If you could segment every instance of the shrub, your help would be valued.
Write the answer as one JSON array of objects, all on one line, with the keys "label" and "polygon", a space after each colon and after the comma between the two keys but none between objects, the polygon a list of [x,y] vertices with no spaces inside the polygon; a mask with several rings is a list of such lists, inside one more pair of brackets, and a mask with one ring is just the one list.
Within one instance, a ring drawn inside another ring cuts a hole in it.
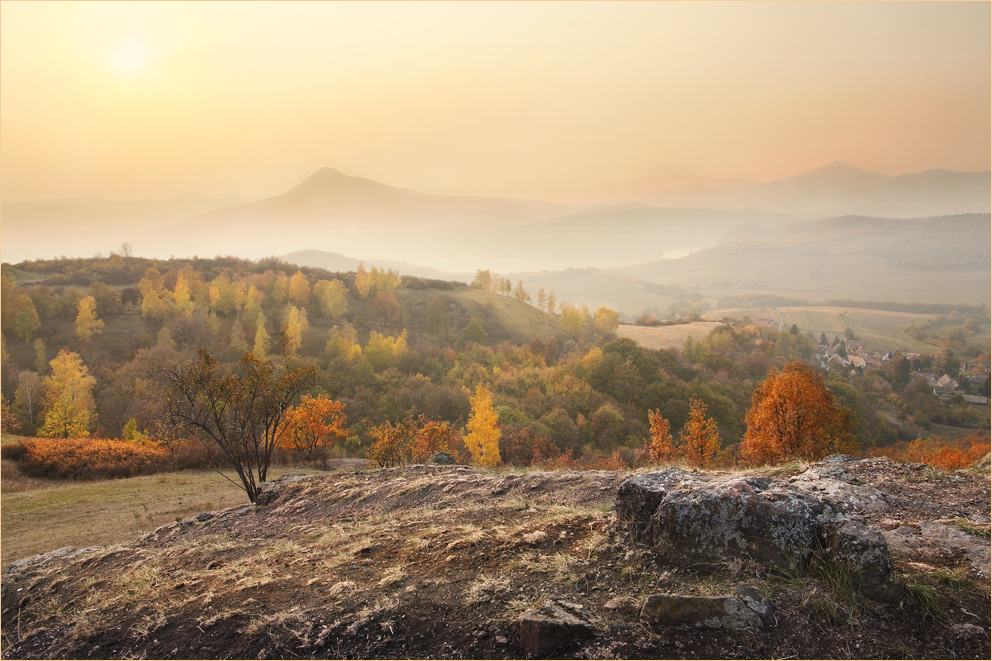
[{"label": "shrub", "polygon": [[868,455],[872,456],[887,456],[894,461],[905,463],[924,463],[936,468],[947,471],[966,468],[989,453],[991,446],[988,432],[976,432],[956,441],[933,435],[923,438],[918,438],[908,443],[903,442],[887,448],[872,448]]},{"label": "shrub", "polygon": [[53,479],[103,479],[128,477],[158,472],[168,467],[168,453],[162,448],[149,444],[137,444],[123,440],[80,438],[35,438],[23,440],[26,450],[20,462],[22,472],[28,476]]}]

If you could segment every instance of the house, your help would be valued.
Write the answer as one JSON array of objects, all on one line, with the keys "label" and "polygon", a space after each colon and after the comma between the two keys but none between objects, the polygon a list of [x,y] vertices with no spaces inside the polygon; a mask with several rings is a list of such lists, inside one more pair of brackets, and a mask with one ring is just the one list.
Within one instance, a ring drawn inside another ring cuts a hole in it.
[{"label": "house", "polygon": [[845,370],[849,367],[849,363],[838,353],[834,353],[826,362],[826,366],[828,369],[841,370]]},{"label": "house", "polygon": [[866,361],[865,358],[857,355],[849,355],[847,361],[850,366],[861,369],[864,369],[866,365]]},{"label": "house", "polygon": [[860,353],[864,351],[865,347],[865,342],[861,341],[852,340],[848,342],[848,351],[851,353]]},{"label": "house", "polygon": [[939,398],[944,399],[954,394],[962,393],[963,392],[956,380],[945,374],[941,377],[937,381],[933,388],[934,394]]},{"label": "house", "polygon": [[983,405],[983,406],[988,404],[988,398],[983,396],[969,395],[964,395],[963,398],[966,403],[972,404]]}]

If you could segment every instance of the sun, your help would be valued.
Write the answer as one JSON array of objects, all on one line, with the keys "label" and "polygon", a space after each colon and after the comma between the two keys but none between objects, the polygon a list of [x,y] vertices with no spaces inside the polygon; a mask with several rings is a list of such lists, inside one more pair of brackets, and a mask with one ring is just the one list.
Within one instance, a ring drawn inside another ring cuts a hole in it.
[{"label": "sun", "polygon": [[150,55],[148,48],[142,42],[131,40],[119,42],[110,52],[110,61],[115,70],[121,74],[131,76],[138,74],[147,68]]}]

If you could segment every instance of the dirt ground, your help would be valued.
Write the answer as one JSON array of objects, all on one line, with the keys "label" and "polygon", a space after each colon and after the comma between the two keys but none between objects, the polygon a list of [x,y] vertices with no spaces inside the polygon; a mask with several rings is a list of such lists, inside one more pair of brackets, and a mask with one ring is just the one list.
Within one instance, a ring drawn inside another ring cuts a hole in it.
[{"label": "dirt ground", "polygon": [[[935,552],[923,557],[895,557],[897,570],[910,596],[902,606],[887,605],[845,591],[815,576],[778,576],[739,558],[707,572],[656,566],[647,550],[631,547],[615,524],[613,506],[618,486],[631,474],[607,472],[485,472],[465,467],[413,466],[384,470],[342,469],[320,477],[281,478],[254,506],[246,505],[168,525],[125,545],[56,554],[11,564],[2,579],[2,643],[4,658],[528,658],[520,642],[517,621],[522,612],[552,600],[566,605],[596,627],[597,635],[556,650],[551,658],[990,658],[989,579],[975,576],[960,554]],[[924,466],[877,463],[852,469],[863,483],[900,496],[897,508],[870,522],[884,528],[941,520],[970,535],[988,539],[989,473],[941,473]],[[650,626],[640,621],[637,608],[647,595],[662,592],[706,596],[727,595],[736,584],[758,588],[775,606],[777,624],[763,631],[699,631],[685,627]]]}]

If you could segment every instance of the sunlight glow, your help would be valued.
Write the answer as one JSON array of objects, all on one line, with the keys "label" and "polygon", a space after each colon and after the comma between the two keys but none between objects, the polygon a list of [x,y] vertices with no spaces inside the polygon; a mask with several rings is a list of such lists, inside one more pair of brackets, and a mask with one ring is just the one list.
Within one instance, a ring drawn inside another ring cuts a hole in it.
[{"label": "sunlight glow", "polygon": [[127,75],[135,75],[147,68],[149,57],[149,52],[146,46],[142,43],[135,41],[122,41],[115,46],[110,54],[110,60],[112,65],[119,73]]}]

